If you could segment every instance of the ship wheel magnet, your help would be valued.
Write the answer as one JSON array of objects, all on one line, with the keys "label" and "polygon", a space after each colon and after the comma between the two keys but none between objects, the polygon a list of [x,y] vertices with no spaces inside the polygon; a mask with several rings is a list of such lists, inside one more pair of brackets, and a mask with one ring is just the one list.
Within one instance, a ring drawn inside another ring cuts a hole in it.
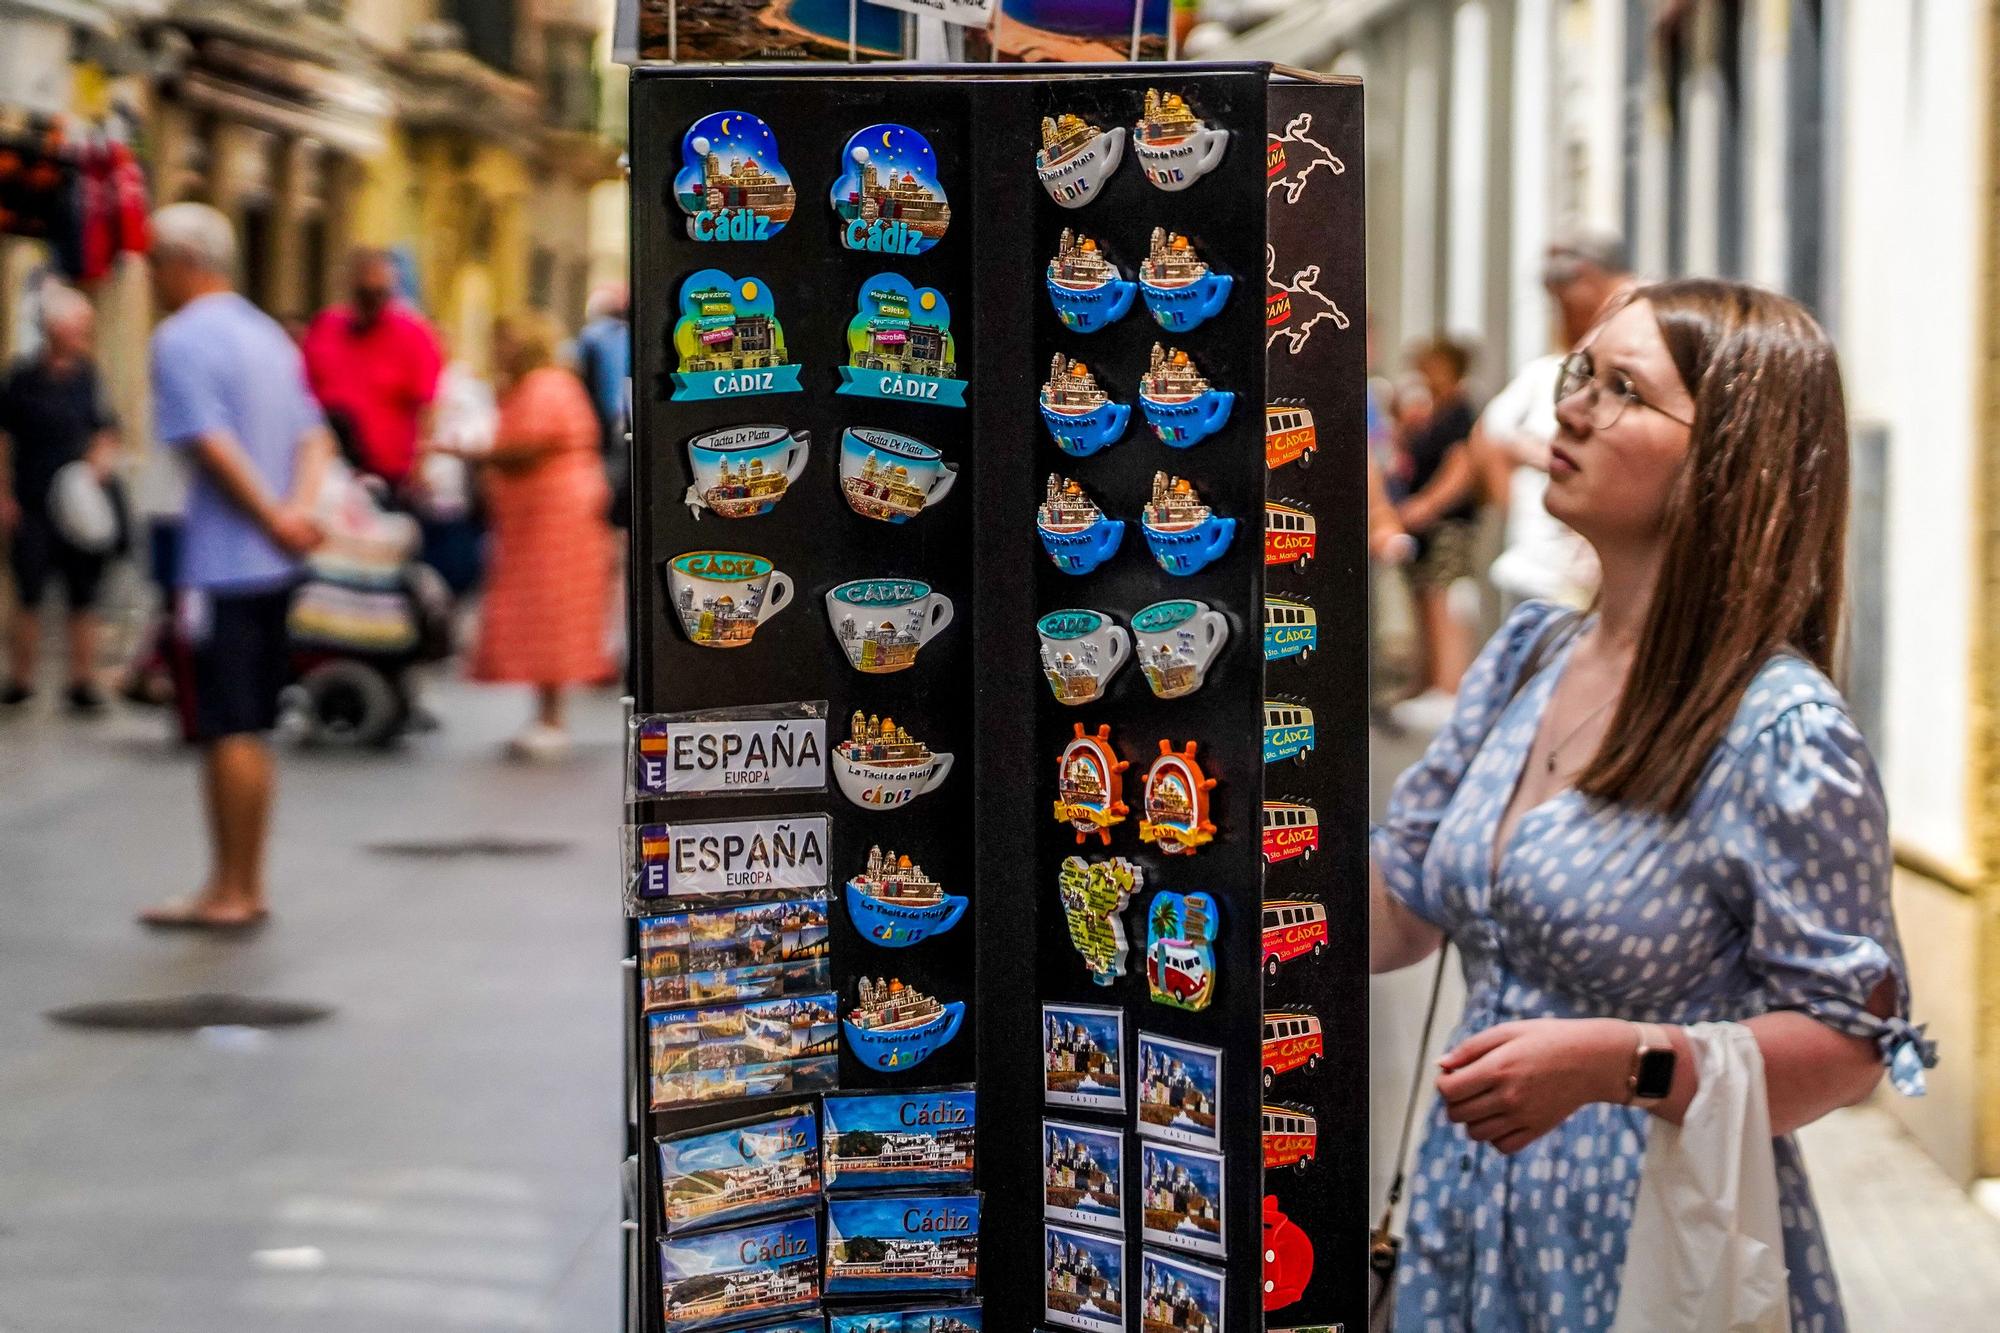
[{"label": "ship wheel magnet", "polygon": [[1059,895],[1071,941],[1089,969],[1094,983],[1106,987],[1125,974],[1129,947],[1122,918],[1123,911],[1145,880],[1142,867],[1120,856],[1092,863],[1073,855],[1064,860],[1059,870]]},{"label": "ship wheel magnet", "polygon": [[1168,739],[1159,741],[1159,755],[1148,770],[1145,780],[1140,838],[1156,845],[1164,855],[1190,854],[1213,840],[1217,828],[1209,819],[1209,794],[1218,781],[1205,775],[1196,759],[1197,742],[1189,741],[1181,751],[1175,751]]},{"label": "ship wheel magnet", "polygon": [[1095,832],[1106,847],[1111,843],[1110,827],[1124,821],[1130,811],[1122,799],[1122,775],[1130,764],[1118,758],[1110,742],[1111,728],[1102,724],[1094,734],[1086,733],[1082,722],[1073,724],[1074,739],[1066,745],[1059,760],[1058,797],[1054,805],[1054,819],[1075,829],[1079,845]]}]

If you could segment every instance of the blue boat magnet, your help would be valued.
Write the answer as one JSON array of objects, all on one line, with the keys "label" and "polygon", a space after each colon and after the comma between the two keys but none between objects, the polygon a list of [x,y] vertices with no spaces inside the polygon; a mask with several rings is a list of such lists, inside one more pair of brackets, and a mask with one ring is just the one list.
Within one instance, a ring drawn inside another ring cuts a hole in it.
[{"label": "blue boat magnet", "polygon": [[1159,438],[1171,447],[1188,448],[1209,437],[1226,423],[1236,398],[1233,392],[1213,389],[1184,351],[1153,344],[1148,370],[1140,382],[1140,405],[1146,420]]},{"label": "blue boat magnet", "polygon": [[1122,520],[1109,519],[1076,481],[1052,473],[1048,480],[1045,500],[1038,508],[1037,525],[1042,544],[1057,567],[1067,574],[1081,575],[1091,573],[1114,554],[1121,543],[1125,525]]},{"label": "blue boat magnet", "polygon": [[755,276],[739,280],[720,269],[709,268],[693,273],[683,282],[680,293],[681,314],[672,334],[680,368],[673,375],[673,401],[708,400],[800,391],[800,366],[789,363],[783,332],[769,286]]},{"label": "blue boat magnet", "polygon": [[731,110],[711,113],[696,121],[682,138],[682,165],[672,181],[676,202],[688,216],[687,231],[691,239],[702,242],[763,241],[774,237],[792,217],[797,195],[779,156],[776,139],[765,120],[746,112]]},{"label": "blue boat magnet", "polygon": [[1036,172],[1051,199],[1064,208],[1080,208],[1097,197],[1121,160],[1126,132],[1122,126],[1107,131],[1074,114],[1065,113],[1054,117],[1044,117],[1041,124],[1041,146],[1036,155]]},{"label": "blue boat magnet", "polygon": [[831,204],[841,220],[840,242],[850,250],[905,256],[922,254],[941,240],[948,228],[952,212],[939,178],[936,156],[924,134],[903,125],[885,123],[868,126],[850,137],[841,157],[842,173],[831,186]]},{"label": "blue boat magnet", "polygon": [[1161,329],[1180,334],[1198,326],[1221,310],[1233,285],[1233,277],[1213,272],[1186,236],[1157,227],[1152,232],[1147,255],[1139,267],[1139,288],[1149,311]]},{"label": "blue boat magnet", "polygon": [[1068,360],[1059,353],[1053,357],[1051,373],[1040,393],[1041,414],[1054,440],[1064,452],[1076,457],[1089,457],[1122,438],[1130,419],[1130,406],[1111,401],[1083,362]]},{"label": "blue boat magnet", "polygon": [[899,274],[884,272],[863,282],[857,301],[857,311],[848,328],[849,364],[840,368],[839,393],[964,408],[965,381],[957,378],[956,350],[950,327],[950,307],[943,294],[932,288],[917,288]]},{"label": "blue boat magnet", "polygon": [[873,1070],[898,1071],[915,1067],[956,1037],[962,1023],[965,1007],[962,1001],[943,1003],[898,979],[869,981],[864,975],[859,986],[859,1003],[841,1021],[849,1049]]},{"label": "blue boat magnet", "polygon": [[1046,268],[1046,282],[1052,303],[1063,325],[1075,333],[1092,333],[1123,317],[1130,310],[1137,291],[1136,284],[1124,277],[1092,238],[1065,228],[1060,235],[1057,253]]},{"label": "blue boat magnet", "polygon": [[1144,101],[1143,112],[1133,131],[1134,151],[1148,181],[1162,191],[1183,191],[1219,164],[1229,142],[1229,131],[1210,127],[1192,111],[1181,94],[1148,89]]},{"label": "blue boat magnet", "polygon": [[902,948],[948,931],[961,920],[969,904],[966,897],[948,894],[906,855],[900,857],[892,850],[886,853],[879,846],[871,847],[865,870],[846,883],[846,901],[849,917],[858,933],[881,947]]},{"label": "blue boat magnet", "polygon": [[1186,479],[1156,471],[1150,499],[1142,512],[1142,525],[1150,549],[1163,570],[1173,575],[1190,575],[1204,568],[1229,549],[1235,531],[1236,519],[1215,516]]}]

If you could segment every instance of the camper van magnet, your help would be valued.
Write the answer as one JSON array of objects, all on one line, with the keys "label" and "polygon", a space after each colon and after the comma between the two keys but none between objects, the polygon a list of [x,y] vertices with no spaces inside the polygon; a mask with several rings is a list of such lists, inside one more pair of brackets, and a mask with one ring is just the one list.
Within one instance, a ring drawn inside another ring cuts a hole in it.
[{"label": "camper van magnet", "polygon": [[1155,343],[1150,351],[1148,371],[1141,377],[1139,391],[1140,407],[1149,426],[1163,443],[1179,448],[1188,448],[1206,439],[1227,423],[1236,395],[1231,391],[1214,389],[1185,351]]},{"label": "camper van magnet", "polygon": [[1053,1326],[1093,1333],[1123,1333],[1125,1305],[1125,1245],[1122,1237],[1045,1223],[1044,1270],[1044,1316]]},{"label": "camper van magnet", "polygon": [[1183,191],[1216,166],[1226,150],[1230,136],[1227,130],[1211,128],[1197,116],[1181,94],[1148,89],[1145,95],[1142,115],[1133,130],[1133,149],[1148,181],[1162,191]]},{"label": "camper van magnet", "polygon": [[965,1005],[963,1001],[942,1002],[899,979],[871,981],[864,975],[859,982],[858,1003],[844,1015],[841,1025],[851,1052],[871,1069],[895,1072],[915,1067],[955,1038],[963,1022]]},{"label": "camper van magnet", "polygon": [[1124,1202],[1123,1131],[1053,1120],[1043,1120],[1043,1216],[1050,1221],[1116,1232],[1123,1232]]},{"label": "camper van magnet", "polygon": [[1143,885],[1144,871],[1138,864],[1118,857],[1092,863],[1071,855],[1060,866],[1058,885],[1070,939],[1091,973],[1093,982],[1106,987],[1125,974],[1128,946],[1122,915],[1132,896]]},{"label": "camper van magnet", "polygon": [[1207,1009],[1213,999],[1216,981],[1215,942],[1219,913],[1214,898],[1205,893],[1182,894],[1163,892],[1155,895],[1147,908],[1148,935],[1146,967],[1150,997],[1155,1003],[1196,1012]]},{"label": "camper van magnet", "polygon": [[1141,1146],[1139,1179],[1142,1214],[1142,1237],[1146,1243],[1220,1257],[1225,1254],[1224,1207],[1225,1181],[1224,1160],[1221,1156],[1149,1142]]},{"label": "camper van magnet", "polygon": [[935,753],[889,718],[857,711],[852,715],[849,738],[837,744],[833,758],[834,774],[839,787],[852,803],[867,810],[897,809],[942,784],[952,768],[953,754]]},{"label": "camper van magnet", "polygon": [[1201,571],[1229,549],[1236,529],[1236,519],[1216,516],[1187,479],[1156,471],[1148,501],[1142,511],[1142,526],[1148,546],[1163,572],[1182,577]]},{"label": "camper van magnet", "polygon": [[1131,309],[1138,290],[1135,283],[1125,278],[1092,237],[1065,227],[1059,237],[1057,252],[1047,265],[1045,276],[1051,302],[1064,327],[1075,333],[1092,333],[1123,317]]},{"label": "camper van magnet", "polygon": [[700,1227],[740,1221],[817,1200],[821,1192],[819,1121],[809,1104],[727,1127],[660,1139],[657,1144],[660,1160],[665,1231],[670,1235]]},{"label": "camper van magnet", "polygon": [[922,255],[944,237],[951,219],[951,209],[939,178],[937,159],[926,136],[907,126],[886,123],[869,126],[851,135],[841,155],[841,172],[831,188],[831,203],[841,222],[841,245],[850,250],[901,256]]},{"label": "camper van magnet", "polygon": [[970,1291],[977,1283],[982,1196],[976,1193],[837,1197],[828,1200],[825,1289],[828,1296],[921,1291]]},{"label": "camper van magnet", "polygon": [[1189,740],[1181,751],[1174,750],[1167,739],[1159,741],[1159,754],[1146,774],[1143,799],[1144,815],[1140,827],[1140,840],[1156,845],[1164,855],[1192,854],[1213,839],[1217,827],[1209,820],[1209,794],[1218,781],[1205,775],[1196,759],[1197,743]]},{"label": "camper van magnet", "polygon": [[775,237],[793,215],[797,195],[779,155],[777,141],[769,125],[758,116],[733,109],[705,115],[691,126],[682,140],[682,164],[672,183],[676,202],[688,216],[687,233],[695,242],[764,241]]},{"label": "camper van magnet", "polygon": [[849,364],[840,367],[840,394],[922,403],[963,408],[966,382],[957,377],[956,346],[950,327],[951,309],[944,295],[934,288],[917,288],[898,273],[884,272],[864,281],[858,291],[856,312],[848,326]]},{"label": "camper van magnet", "polygon": [[754,424],[709,432],[689,440],[687,450],[694,481],[683,500],[697,520],[705,510],[724,518],[749,518],[770,512],[804,472],[809,454],[809,431],[794,432],[781,425]]},{"label": "camper van magnet", "polygon": [[713,267],[691,274],[680,287],[680,315],[672,336],[678,360],[671,397],[674,401],[694,401],[798,392],[801,366],[789,362],[785,339],[769,286],[759,277],[736,278]]},{"label": "camper van magnet", "polygon": [[1124,1016],[1120,1009],[1086,1005],[1048,1004],[1043,1005],[1043,1036],[1046,1104],[1075,1107],[1118,1114],[1126,1108],[1123,1055]]},{"label": "camper van magnet", "polygon": [[1187,236],[1155,226],[1150,237],[1148,252],[1139,269],[1139,287],[1147,309],[1161,329],[1174,333],[1183,333],[1199,326],[1220,311],[1234,282],[1232,276],[1213,272]]},{"label": "camper van magnet", "polygon": [[888,948],[904,948],[948,931],[960,921],[969,905],[966,897],[949,894],[906,855],[900,857],[892,850],[885,853],[880,846],[871,847],[864,870],[846,883],[846,902],[849,918],[858,933],[871,943]]},{"label": "camper van magnet", "polygon": [[1122,520],[1109,519],[1076,481],[1053,473],[1048,478],[1044,500],[1037,510],[1037,528],[1043,547],[1057,567],[1067,574],[1080,575],[1091,573],[1117,552],[1126,526]]},{"label": "camper van magnet", "polygon": [[1290,565],[1297,573],[1304,573],[1317,552],[1316,520],[1309,505],[1299,501],[1287,499],[1282,501],[1267,501],[1265,507],[1265,547],[1264,562],[1267,567]]},{"label": "camper van magnet", "polygon": [[665,1333],[691,1333],[731,1318],[781,1315],[815,1308],[821,1296],[821,1251],[818,1218],[810,1213],[688,1236],[662,1238],[660,1245]]},{"label": "camper van magnet", "polygon": [[1138,1132],[1141,1137],[1179,1143],[1215,1152],[1221,1149],[1220,1071],[1223,1053],[1220,1049],[1187,1043],[1141,1031],[1138,1035]]},{"label": "camper van magnet", "polygon": [[1097,198],[1122,158],[1126,132],[1123,126],[1105,130],[1079,116],[1064,113],[1054,117],[1044,117],[1041,123],[1041,145],[1035,157],[1036,172],[1052,201],[1065,208],[1079,208]]},{"label": "camper van magnet", "polygon": [[1100,726],[1095,733],[1086,734],[1082,722],[1073,724],[1073,738],[1065,747],[1059,759],[1054,818],[1076,830],[1076,842],[1081,844],[1094,833],[1106,847],[1111,843],[1110,828],[1124,821],[1130,811],[1122,799],[1122,775],[1130,763],[1117,758],[1108,724]]},{"label": "camper van magnet", "polygon": [[1042,418],[1057,446],[1074,457],[1089,457],[1119,440],[1128,426],[1131,410],[1128,405],[1111,401],[1084,362],[1067,359],[1060,352],[1053,357],[1050,375],[1039,393]]},{"label": "camper van magnet", "polygon": [[824,1100],[824,1175],[829,1192],[970,1186],[974,1178],[977,1119],[976,1095],[970,1088],[906,1093],[828,1095]]}]

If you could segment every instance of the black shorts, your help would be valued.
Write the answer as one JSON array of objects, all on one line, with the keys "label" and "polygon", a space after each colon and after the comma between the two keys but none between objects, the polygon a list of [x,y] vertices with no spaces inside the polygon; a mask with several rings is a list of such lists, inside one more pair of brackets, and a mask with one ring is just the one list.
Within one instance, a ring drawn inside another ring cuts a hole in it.
[{"label": "black shorts", "polygon": [[238,735],[268,732],[277,724],[280,696],[291,676],[291,651],[287,623],[293,590],[235,594],[183,589],[176,621],[176,681],[183,733],[188,741],[204,743]]},{"label": "black shorts", "polygon": [[70,543],[55,526],[48,513],[24,508],[11,545],[11,563],[18,601],[23,608],[33,610],[40,608],[52,577],[59,578],[64,586],[67,607],[72,613],[93,608],[96,601],[108,560],[107,556],[84,551]]}]

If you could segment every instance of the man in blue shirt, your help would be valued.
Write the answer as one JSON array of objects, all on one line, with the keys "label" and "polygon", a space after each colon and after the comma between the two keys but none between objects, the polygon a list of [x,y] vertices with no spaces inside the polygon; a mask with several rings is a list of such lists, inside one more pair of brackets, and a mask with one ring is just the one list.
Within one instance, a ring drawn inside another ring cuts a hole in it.
[{"label": "man in blue shirt", "polygon": [[591,294],[586,306],[586,323],[577,336],[575,346],[579,373],[587,387],[600,425],[600,444],[614,497],[611,516],[615,527],[630,526],[630,472],[625,440],[629,378],[631,373],[631,332],[629,322],[629,291],[622,282],[603,285]]},{"label": "man in blue shirt", "polygon": [[156,438],[184,462],[189,475],[178,568],[179,699],[184,730],[202,748],[213,857],[211,877],[197,894],[141,913],[146,925],[232,932],[264,920],[264,847],[273,787],[273,760],[264,736],[276,723],[279,697],[288,676],[287,612],[302,557],[322,540],[312,509],[334,445],[305,380],[300,354],[282,328],[232,289],[237,247],[228,219],[202,204],[176,204],[155,214],[152,262],[155,295],[169,314],[151,336],[151,374]]}]

